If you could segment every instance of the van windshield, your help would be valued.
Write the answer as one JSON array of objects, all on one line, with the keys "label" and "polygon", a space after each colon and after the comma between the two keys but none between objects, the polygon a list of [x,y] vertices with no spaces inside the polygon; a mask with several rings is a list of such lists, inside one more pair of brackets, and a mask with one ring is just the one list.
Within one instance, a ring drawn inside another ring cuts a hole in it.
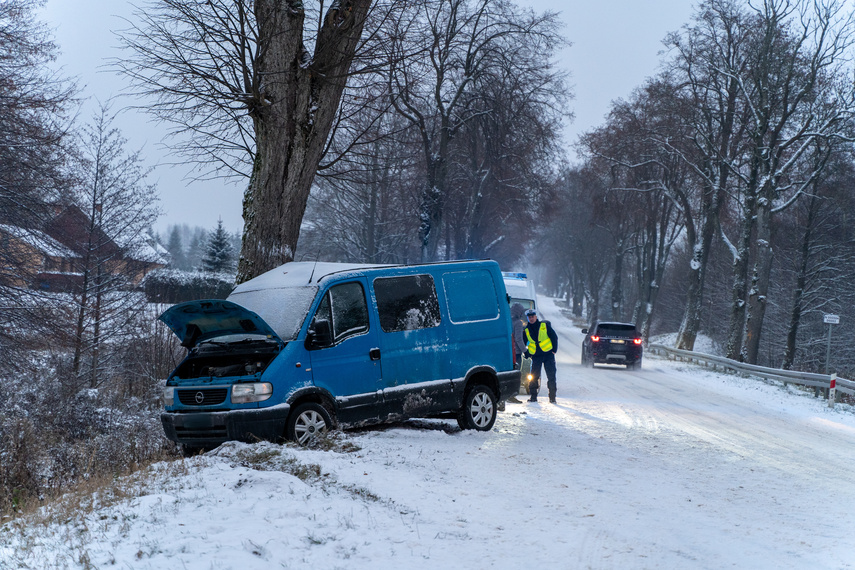
[{"label": "van windshield", "polygon": [[314,286],[299,287],[269,288],[246,291],[231,294],[228,299],[258,314],[283,341],[287,342],[296,338],[308,313],[312,303],[318,291],[318,287]]}]

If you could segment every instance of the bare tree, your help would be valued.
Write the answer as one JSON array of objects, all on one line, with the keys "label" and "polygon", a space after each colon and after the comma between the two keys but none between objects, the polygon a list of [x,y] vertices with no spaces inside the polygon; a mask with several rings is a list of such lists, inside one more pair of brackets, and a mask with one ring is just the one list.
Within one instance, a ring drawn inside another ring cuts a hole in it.
[{"label": "bare tree", "polygon": [[[16,227],[3,232],[15,231],[24,242],[40,242],[40,230],[49,212],[46,204],[67,193],[68,181],[64,174],[65,156],[63,147],[71,122],[67,114],[75,92],[74,84],[49,68],[56,55],[56,46],[50,38],[47,28],[36,19],[36,12],[44,4],[43,0],[8,0],[0,3],[0,224]],[[34,280],[38,267],[31,263],[30,257],[11,245],[13,240],[3,239],[0,243],[0,351],[4,356],[1,368],[14,368],[24,363],[16,355],[40,343],[50,342],[57,331],[54,315],[39,293],[28,287]]]},{"label": "bare tree", "polygon": [[505,0],[416,0],[407,3],[408,10],[388,26],[389,89],[395,109],[411,123],[418,133],[425,170],[419,210],[419,235],[422,261],[436,260],[446,213],[454,138],[464,126],[491,110],[475,104],[479,99],[472,94],[480,79],[489,73],[501,77],[508,61],[520,65],[514,75],[521,78],[527,71],[539,75],[544,63],[561,43],[554,14],[535,15],[521,11],[512,3]]},{"label": "bare tree", "polygon": [[[393,113],[386,113],[375,125],[370,142],[360,144],[358,150],[350,152],[345,159],[325,170],[310,198],[306,218],[307,222],[299,251],[310,259],[378,263],[406,263],[418,260],[416,228],[412,222],[412,213],[418,206],[416,187],[418,181],[413,156],[417,151],[409,132],[402,128],[403,119]],[[369,116],[351,118],[354,121],[373,119]]]},{"label": "bare tree", "polygon": [[63,163],[62,142],[71,124],[67,112],[75,91],[75,85],[48,67],[55,58],[57,49],[44,25],[36,20],[35,12],[45,0],[8,0],[0,4],[0,221],[11,221],[25,225],[41,219],[41,214],[33,210],[46,199],[55,198],[65,185],[61,170]]},{"label": "bare tree", "polygon": [[[672,247],[679,237],[695,243],[697,236],[694,216],[704,223],[698,207],[698,182],[690,159],[695,157],[692,145],[686,145],[686,103],[684,98],[674,94],[680,90],[667,80],[658,78],[649,81],[626,101],[620,100],[613,104],[605,125],[584,135],[580,140],[587,168],[598,173],[610,191],[602,198],[601,219],[610,228],[618,247],[615,252],[615,275],[612,279],[612,301],[616,318],[626,319],[622,306],[626,295],[623,274],[631,275],[624,266],[627,255],[632,254],[636,287],[632,318],[645,338],[649,336],[652,319]],[[692,300],[692,290],[690,286],[688,298]]]},{"label": "bare tree", "polygon": [[179,141],[177,148],[201,164],[214,163],[214,170],[250,175],[243,203],[244,233],[236,281],[240,283],[293,258],[309,193],[333,123],[372,0],[334,0],[326,11],[323,0],[306,4],[301,0],[151,0],[136,12],[140,22],[119,34],[132,56],[116,62],[117,68],[132,80],[136,93],[155,99],[149,110],[160,119],[174,124],[174,134],[188,137]]},{"label": "bare tree", "polygon": [[463,124],[452,141],[448,185],[448,211],[446,215],[446,257],[478,258],[489,257],[509,265],[523,254],[538,207],[556,173],[556,165],[560,164],[559,133],[570,94],[564,83],[564,76],[556,71],[544,52],[547,46],[539,47],[542,36],[536,34],[514,41],[527,41],[526,49],[509,50],[491,67],[478,74],[464,104],[473,114],[473,118]]},{"label": "bare tree", "polygon": [[751,363],[756,362],[767,300],[773,255],[771,241],[774,214],[790,206],[822,171],[826,161],[814,162],[816,168],[798,169],[798,165],[817,139],[852,139],[852,120],[855,113],[855,93],[849,79],[839,80],[842,65],[853,42],[853,15],[837,0],[810,2],[795,0],[765,0],[756,9],[748,23],[752,37],[752,66],[738,76],[740,97],[745,107],[747,154],[744,168],[731,165],[743,188],[743,221],[740,237],[734,249],[734,299],[727,353],[730,358],[741,358]]},{"label": "bare tree", "polygon": [[655,137],[661,147],[684,161],[691,171],[691,177],[683,184],[669,189],[682,213],[686,228],[686,237],[691,253],[686,271],[688,284],[684,313],[677,336],[677,348],[692,350],[703,318],[704,304],[703,300],[708,264],[714,240],[720,231],[720,215],[731,193],[732,182],[731,169],[741,155],[740,115],[744,112],[738,97],[740,75],[749,66],[750,48],[744,26],[745,14],[740,3],[734,0],[706,0],[699,4],[694,21],[680,33],[671,34],[665,41],[675,55],[666,65],[666,71],[659,89],[673,90],[670,111],[677,120],[656,131]]},{"label": "bare tree", "polygon": [[130,287],[135,272],[142,270],[135,265],[146,261],[148,233],[158,214],[155,187],[147,183],[147,171],[141,167],[142,160],[139,153],[126,151],[126,141],[112,125],[115,115],[111,114],[109,106],[102,104],[90,124],[84,127],[80,137],[78,175],[81,183],[74,203],[86,216],[69,215],[68,222],[54,228],[54,233],[64,233],[66,243],[73,243],[80,256],[78,271],[82,274],[81,284],[73,293],[75,313],[72,372],[77,379],[87,375],[89,387],[97,387],[104,378],[101,355],[108,338],[112,344],[137,332],[126,327],[145,306],[144,298]]},{"label": "bare tree", "polygon": [[[567,286],[572,289],[571,295],[574,299],[574,309],[581,314],[583,306],[589,323],[601,318],[601,300],[613,266],[603,261],[614,258],[615,247],[609,232],[599,225],[596,216],[596,202],[609,192],[598,173],[584,168],[566,168],[557,182],[549,203],[549,211],[542,214],[543,218],[549,221],[539,228],[539,233],[529,248],[530,251],[550,251],[551,264],[562,266],[568,279]],[[541,257],[533,254],[536,263]]]},{"label": "bare tree", "polygon": [[814,179],[809,190],[787,213],[781,221],[778,233],[790,239],[786,242],[775,247],[781,251],[777,256],[781,261],[781,271],[793,275],[790,291],[792,298],[787,326],[782,368],[791,369],[796,362],[800,336],[805,336],[801,331],[803,318],[812,311],[819,313],[818,308],[823,302],[828,301],[826,284],[842,278],[851,256],[853,245],[844,221],[855,182],[851,154],[838,145],[829,148],[823,144],[817,144],[812,152],[813,160],[826,160],[827,153],[833,153],[830,165],[822,179]]},{"label": "bare tree", "polygon": [[681,205],[677,197],[686,191],[690,169],[682,158],[661,144],[658,134],[670,130],[677,133],[672,115],[662,110],[674,91],[662,89],[662,83],[652,82],[633,93],[628,101],[615,101],[604,126],[581,137],[582,147],[586,153],[588,168],[598,172],[611,191],[599,201],[603,212],[600,216],[616,242],[614,274],[612,281],[613,318],[627,319],[623,306],[626,295],[622,274],[627,273],[625,258],[632,254],[637,289],[631,318],[645,339],[649,336],[651,321],[672,246],[685,229]]}]

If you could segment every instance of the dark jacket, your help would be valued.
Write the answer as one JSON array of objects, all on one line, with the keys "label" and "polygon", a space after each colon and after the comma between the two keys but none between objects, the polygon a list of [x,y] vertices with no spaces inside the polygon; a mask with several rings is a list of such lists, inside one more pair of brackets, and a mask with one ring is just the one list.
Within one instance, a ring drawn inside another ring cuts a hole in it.
[{"label": "dark jacket", "polygon": [[511,308],[512,326],[512,331],[514,354],[518,355],[526,352],[526,342],[524,336],[525,323],[523,322],[524,316],[524,309],[521,304],[515,303]]},{"label": "dark jacket", "polygon": [[[550,352],[553,354],[557,351],[558,345],[558,339],[556,334],[549,321],[540,321],[539,319],[532,323],[528,323],[525,328],[536,344],[536,350],[534,354],[527,354],[530,356],[541,356],[545,354],[537,342],[540,329],[542,323],[546,325],[546,332],[552,344],[552,348]],[[524,331],[524,342],[528,345],[528,338]]]}]

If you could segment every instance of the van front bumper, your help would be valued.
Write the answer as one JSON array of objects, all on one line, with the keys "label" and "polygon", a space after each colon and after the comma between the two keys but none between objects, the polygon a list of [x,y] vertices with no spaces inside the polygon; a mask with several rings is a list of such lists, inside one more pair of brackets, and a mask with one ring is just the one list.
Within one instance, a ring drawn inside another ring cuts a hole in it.
[{"label": "van front bumper", "polygon": [[240,441],[251,442],[261,439],[275,442],[285,437],[285,428],[290,408],[290,404],[280,404],[275,406],[265,408],[222,411],[180,413],[170,412],[162,412],[161,419],[165,434],[168,439],[185,445],[200,446],[218,445],[226,441]]}]

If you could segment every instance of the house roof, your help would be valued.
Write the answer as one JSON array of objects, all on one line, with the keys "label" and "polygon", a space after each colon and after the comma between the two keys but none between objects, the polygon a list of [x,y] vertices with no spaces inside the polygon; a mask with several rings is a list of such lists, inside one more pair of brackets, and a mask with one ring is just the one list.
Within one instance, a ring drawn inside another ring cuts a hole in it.
[{"label": "house roof", "polygon": [[[128,243],[128,236],[109,236],[98,228],[90,228],[90,217],[76,205],[55,205],[56,214],[48,224],[46,231],[60,242],[75,251],[83,253],[93,240],[101,254],[120,256],[128,260],[152,264],[167,265],[169,260],[169,254],[151,235],[141,236],[136,236],[132,241],[137,243]],[[90,230],[94,232],[94,236],[89,234]]]},{"label": "house roof", "polygon": [[116,255],[121,249],[110,237],[98,228],[90,228],[91,224],[89,216],[75,205],[55,205],[55,206],[56,213],[47,224],[45,229],[46,233],[68,247],[82,255],[91,247],[96,247],[101,255],[108,254]]},{"label": "house roof", "polygon": [[169,264],[169,252],[158,242],[153,237],[149,236],[149,238],[133,247],[128,249],[126,253],[126,257],[138,261],[156,264],[165,265]]},{"label": "house roof", "polygon": [[17,226],[4,224],[0,224],[0,231],[1,231],[30,246],[38,250],[45,255],[52,257],[67,258],[79,258],[80,256],[72,250],[48,235],[38,230],[24,228]]}]

